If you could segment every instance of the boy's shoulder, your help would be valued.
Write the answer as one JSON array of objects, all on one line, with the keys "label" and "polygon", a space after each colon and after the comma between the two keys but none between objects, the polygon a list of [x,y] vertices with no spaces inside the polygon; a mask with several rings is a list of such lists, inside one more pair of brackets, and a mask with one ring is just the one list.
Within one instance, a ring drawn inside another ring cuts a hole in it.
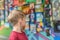
[{"label": "boy's shoulder", "polygon": [[17,33],[13,31],[12,31],[10,35],[9,40],[13,40],[17,39]]},{"label": "boy's shoulder", "polygon": [[14,31],[12,31],[10,35],[11,36],[16,36],[18,34]]}]

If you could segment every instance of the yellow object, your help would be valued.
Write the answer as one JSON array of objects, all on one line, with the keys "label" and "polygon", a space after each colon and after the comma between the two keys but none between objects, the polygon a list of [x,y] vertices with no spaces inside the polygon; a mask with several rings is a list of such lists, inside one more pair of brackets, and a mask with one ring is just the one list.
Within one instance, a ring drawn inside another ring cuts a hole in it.
[{"label": "yellow object", "polygon": [[22,10],[22,7],[18,7],[18,10]]},{"label": "yellow object", "polygon": [[39,9],[34,10],[37,12],[43,12],[43,8],[39,8]]},{"label": "yellow object", "polygon": [[[35,9],[36,12],[43,12],[43,5],[40,5],[40,7]],[[39,6],[38,4],[37,6]]]},{"label": "yellow object", "polygon": [[41,21],[39,25],[42,26],[43,26],[43,23]]},{"label": "yellow object", "polygon": [[29,14],[30,6],[29,8],[29,4],[28,6],[22,6],[22,10],[25,14]]},{"label": "yellow object", "polygon": [[4,10],[4,0],[0,0],[0,10]]},{"label": "yellow object", "polygon": [[42,28],[37,28],[37,32],[38,32],[42,31]]}]

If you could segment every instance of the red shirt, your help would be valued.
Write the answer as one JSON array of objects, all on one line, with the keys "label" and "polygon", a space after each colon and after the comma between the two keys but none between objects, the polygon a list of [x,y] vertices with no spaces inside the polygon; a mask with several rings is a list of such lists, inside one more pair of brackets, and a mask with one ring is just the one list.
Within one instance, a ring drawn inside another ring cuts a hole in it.
[{"label": "red shirt", "polygon": [[20,33],[13,31],[10,36],[9,40],[28,40],[28,39],[25,33],[24,32]]}]

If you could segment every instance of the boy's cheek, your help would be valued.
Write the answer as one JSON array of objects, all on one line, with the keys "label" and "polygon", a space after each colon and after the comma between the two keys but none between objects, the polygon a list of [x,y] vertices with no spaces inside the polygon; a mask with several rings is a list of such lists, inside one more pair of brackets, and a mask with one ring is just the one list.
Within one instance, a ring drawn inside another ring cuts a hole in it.
[{"label": "boy's cheek", "polygon": [[22,22],[22,26],[25,26],[27,24],[24,22]]}]

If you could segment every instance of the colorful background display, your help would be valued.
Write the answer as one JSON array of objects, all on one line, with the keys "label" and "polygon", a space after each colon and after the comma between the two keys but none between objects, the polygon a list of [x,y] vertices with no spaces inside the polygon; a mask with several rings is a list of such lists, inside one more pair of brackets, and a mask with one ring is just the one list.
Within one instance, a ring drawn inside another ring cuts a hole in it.
[{"label": "colorful background display", "polygon": [[[59,14],[60,10],[59,12],[60,8],[59,5],[60,7],[60,1],[56,0],[0,0],[0,34],[1,40],[8,40],[8,38],[12,29],[13,29],[11,23],[10,25],[7,21],[7,18],[9,14],[12,10],[20,10],[24,12],[26,15],[27,13],[26,18],[26,25],[25,32],[29,39],[30,40],[56,40],[60,39],[60,18],[59,20],[60,16],[60,12]],[[58,29],[59,27],[59,32],[57,31]],[[57,28],[57,29],[54,28],[58,27]],[[57,24],[57,25],[56,26],[56,24]]]}]

